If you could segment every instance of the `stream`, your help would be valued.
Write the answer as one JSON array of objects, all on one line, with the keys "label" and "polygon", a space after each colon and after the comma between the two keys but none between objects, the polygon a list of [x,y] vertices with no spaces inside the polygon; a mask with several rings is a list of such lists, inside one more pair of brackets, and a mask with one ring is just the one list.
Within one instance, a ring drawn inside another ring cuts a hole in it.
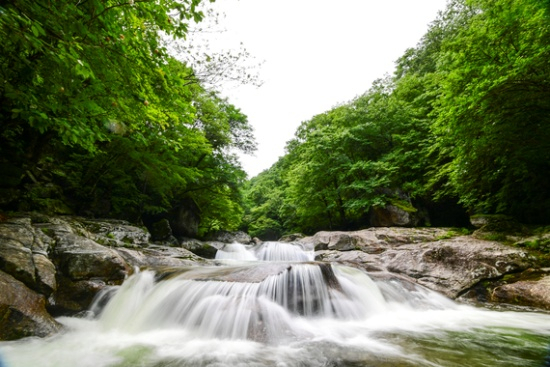
[{"label": "stream", "polygon": [[88,313],[79,317],[62,317],[57,320],[66,327],[63,332],[48,338],[32,338],[0,343],[1,367],[207,367],[235,366],[252,367],[275,366],[279,367],[340,366],[404,367],[421,366],[463,367],[499,366],[543,367],[550,350],[550,315],[542,312],[492,310],[457,303],[439,294],[395,276],[382,276],[344,265],[315,262],[313,250],[286,243],[268,242],[259,246],[227,245],[217,253],[215,266],[146,270],[133,274],[121,286],[107,288],[98,294]]}]

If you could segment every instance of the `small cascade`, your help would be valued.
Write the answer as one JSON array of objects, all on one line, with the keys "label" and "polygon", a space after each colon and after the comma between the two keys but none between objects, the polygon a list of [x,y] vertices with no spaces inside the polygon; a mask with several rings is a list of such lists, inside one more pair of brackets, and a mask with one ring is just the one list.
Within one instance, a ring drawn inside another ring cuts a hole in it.
[{"label": "small cascade", "polygon": [[250,250],[249,247],[239,243],[234,243],[230,244],[226,244],[223,248],[218,250],[216,254],[215,259],[220,260],[234,260],[253,261],[257,259],[253,251]]},{"label": "small cascade", "polygon": [[257,259],[263,261],[314,261],[314,254],[313,250],[306,251],[299,245],[289,243],[277,242],[268,242],[258,247],[255,252]]},{"label": "small cascade", "polygon": [[[227,339],[247,339],[277,342],[304,332],[295,326],[294,321],[297,317],[345,319],[362,319],[375,312],[382,312],[388,306],[381,293],[373,281],[361,271],[322,263],[291,263],[283,266],[264,266],[260,264],[250,265],[246,267],[224,268],[222,272],[217,267],[201,268],[196,272],[190,270],[157,282],[155,273],[151,271],[140,272],[124,283],[101,312],[100,321],[104,329],[120,329],[136,332],[155,329],[183,328],[197,336]],[[101,295],[92,309],[98,309],[98,303],[104,303]]]},{"label": "small cascade", "polygon": [[268,242],[260,245],[229,244],[219,250],[214,265],[150,270],[135,273],[120,286],[104,288],[96,298],[88,318],[60,318],[67,331],[50,339],[31,339],[0,346],[0,354],[6,357],[9,367],[100,367],[169,366],[173,367],[268,366],[303,367],[331,366],[420,367],[542,367],[550,339],[550,315],[531,312],[498,312],[461,305],[396,275],[379,273],[371,274],[356,268],[333,263],[315,262],[313,251],[296,244]]},{"label": "small cascade", "polygon": [[228,244],[216,252],[216,260],[223,260],[250,261],[260,260],[258,261],[271,261],[275,262],[280,261],[294,262],[313,261],[314,257],[314,253],[313,250],[305,250],[301,245],[289,243],[277,242],[266,242],[257,246],[244,245],[239,243]]}]

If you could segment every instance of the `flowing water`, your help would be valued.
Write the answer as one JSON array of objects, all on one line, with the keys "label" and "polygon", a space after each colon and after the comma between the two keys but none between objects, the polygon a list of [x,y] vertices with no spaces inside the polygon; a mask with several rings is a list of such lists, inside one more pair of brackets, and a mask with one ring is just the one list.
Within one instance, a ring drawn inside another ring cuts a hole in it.
[{"label": "flowing water", "polygon": [[254,247],[232,244],[217,252],[219,266],[171,269],[160,272],[144,271],[134,274],[122,286],[105,289],[97,298],[87,317],[58,318],[67,331],[46,339],[30,338],[18,341],[0,343],[0,353],[7,367],[105,367],[286,366],[290,367],[329,366],[370,366],[391,367],[434,366],[462,367],[501,366],[543,367],[550,343],[550,315],[544,313],[497,311],[458,304],[436,293],[393,277],[379,278],[352,267],[314,262],[313,252],[296,245],[274,242]]}]

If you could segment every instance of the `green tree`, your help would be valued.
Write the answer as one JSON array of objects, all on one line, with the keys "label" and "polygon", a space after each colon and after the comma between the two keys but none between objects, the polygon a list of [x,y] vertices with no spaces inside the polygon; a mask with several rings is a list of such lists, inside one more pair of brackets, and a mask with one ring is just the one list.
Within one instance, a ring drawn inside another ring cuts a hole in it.
[{"label": "green tree", "polygon": [[446,38],[443,43],[443,53],[439,63],[438,72],[441,76],[441,91],[437,109],[437,123],[434,130],[438,136],[438,145],[449,154],[450,160],[442,169],[451,184],[448,188],[459,196],[462,203],[475,212],[503,213],[512,214],[525,221],[540,221],[548,217],[550,184],[546,176],[550,169],[550,103],[549,65],[547,61],[550,56],[550,26],[548,8],[543,2],[527,0],[509,0],[487,1],[465,1],[463,8],[462,26],[454,35]]},{"label": "green tree", "polygon": [[[232,152],[235,148],[249,153],[255,149],[252,128],[240,110],[201,85],[193,69],[169,55],[162,37],[185,38],[190,24],[201,20],[204,15],[199,9],[200,0],[157,1],[139,0],[124,2],[88,0],[79,2],[18,0],[0,6],[0,34],[5,42],[0,58],[2,82],[0,86],[0,163],[5,167],[18,167],[18,178],[8,184],[21,192],[22,209],[43,209],[48,201],[61,199],[80,212],[88,211],[139,220],[144,213],[164,213],[183,200],[191,199],[201,208],[203,231],[219,226],[237,228],[242,213],[240,188],[245,176]],[[45,193],[44,186],[56,186],[55,193]]]}]

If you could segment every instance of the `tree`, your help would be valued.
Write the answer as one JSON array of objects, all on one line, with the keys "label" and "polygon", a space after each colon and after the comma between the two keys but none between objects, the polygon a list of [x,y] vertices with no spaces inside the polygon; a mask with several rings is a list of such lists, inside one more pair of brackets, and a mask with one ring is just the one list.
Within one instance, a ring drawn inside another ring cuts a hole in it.
[{"label": "tree", "polygon": [[[239,149],[248,152],[255,150],[252,129],[239,109],[203,87],[192,68],[169,55],[161,37],[185,38],[191,23],[200,21],[204,15],[199,9],[200,0],[157,1],[141,0],[122,2],[89,0],[77,2],[17,0],[0,7],[0,33],[5,41],[0,59],[2,82],[0,86],[0,164],[9,167],[22,167],[23,175],[9,184],[20,192],[19,202],[7,207],[13,209],[47,209],[47,202],[60,199],[77,211],[141,220],[143,214],[163,213],[185,199],[193,200],[201,209],[204,230],[217,225],[235,228],[239,225],[241,212],[240,186],[245,175],[230,150]],[[43,193],[46,185],[55,185],[55,193]]]},{"label": "tree", "polygon": [[460,196],[460,201],[474,212],[505,213],[514,215],[525,221],[540,221],[548,217],[550,200],[548,193],[550,188],[546,173],[550,168],[550,114],[550,86],[549,82],[550,68],[547,61],[550,54],[550,27],[548,9],[541,1],[521,0],[509,0],[489,1],[466,1],[467,20],[459,31],[443,42],[443,53],[438,71],[442,75],[441,94],[438,102],[436,131],[439,146],[448,151],[451,159],[443,168],[451,184],[450,189]]}]

